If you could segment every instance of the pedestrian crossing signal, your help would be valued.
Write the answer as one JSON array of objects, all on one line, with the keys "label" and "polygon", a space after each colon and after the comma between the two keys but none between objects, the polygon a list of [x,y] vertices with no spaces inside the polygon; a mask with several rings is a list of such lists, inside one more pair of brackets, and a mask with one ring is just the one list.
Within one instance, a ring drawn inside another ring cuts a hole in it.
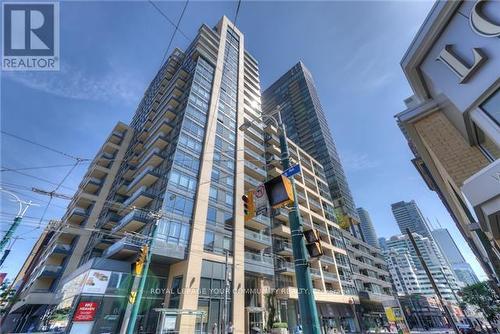
[{"label": "pedestrian crossing signal", "polygon": [[273,208],[277,208],[282,207],[288,204],[293,202],[294,195],[292,185],[288,177],[281,175],[274,178],[264,183],[270,206]]},{"label": "pedestrian crossing signal", "polygon": [[320,238],[319,233],[318,231],[314,229],[310,229],[303,232],[304,236],[306,240],[306,247],[308,251],[310,257],[315,258],[319,257],[323,255],[323,251]]},{"label": "pedestrian crossing signal", "polygon": [[246,222],[253,218],[255,215],[255,213],[254,192],[250,191],[243,195],[242,198],[244,206],[244,221]]},{"label": "pedestrian crossing signal", "polygon": [[141,275],[144,267],[144,265],[147,259],[149,248],[147,245],[142,245],[141,248],[138,258],[136,259],[134,267],[135,275]]}]

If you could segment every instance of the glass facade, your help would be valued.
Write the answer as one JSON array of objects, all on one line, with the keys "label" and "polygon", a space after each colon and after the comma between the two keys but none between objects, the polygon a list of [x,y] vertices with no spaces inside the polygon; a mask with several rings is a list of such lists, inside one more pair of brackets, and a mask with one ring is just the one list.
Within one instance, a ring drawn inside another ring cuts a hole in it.
[{"label": "glass facade", "polygon": [[239,37],[232,29],[228,28],[224,52],[224,58],[219,98],[217,102],[217,119],[214,150],[214,155],[209,194],[209,204],[207,214],[207,222],[205,234],[204,251],[222,254],[227,251],[230,255],[232,251],[232,223],[234,215],[235,156],[236,152],[236,122],[238,99]]}]

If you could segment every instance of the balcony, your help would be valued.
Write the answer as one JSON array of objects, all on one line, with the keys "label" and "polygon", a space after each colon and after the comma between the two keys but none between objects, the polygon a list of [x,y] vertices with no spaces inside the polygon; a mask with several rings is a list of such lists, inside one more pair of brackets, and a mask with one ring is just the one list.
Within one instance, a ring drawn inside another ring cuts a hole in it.
[{"label": "balcony", "polygon": [[287,238],[291,236],[291,230],[289,226],[282,222],[280,222],[278,221],[273,224],[272,234],[275,235],[281,236],[282,237]]},{"label": "balcony", "polygon": [[262,233],[256,232],[246,229],[245,230],[245,246],[247,246],[253,249],[260,250],[262,250],[271,246],[272,245],[272,241],[270,236]]},{"label": "balcony", "polygon": [[67,221],[70,223],[76,224],[80,224],[88,218],[89,214],[88,210],[80,207],[73,207],[75,208],[71,209],[68,215]]},{"label": "balcony", "polygon": [[104,182],[104,180],[93,177],[88,177],[84,179],[82,186],[83,191],[84,191],[91,194],[97,194],[99,190]]},{"label": "balcony", "polygon": [[245,161],[244,164],[245,170],[245,174],[247,174],[256,179],[263,182],[265,180],[267,175],[265,170],[264,170],[263,166],[260,167],[254,164],[247,161]]},{"label": "balcony", "polygon": [[153,136],[156,135],[158,132],[163,133],[166,135],[168,135],[171,131],[173,129],[173,125],[172,122],[166,119],[163,119],[148,132]]},{"label": "balcony", "polygon": [[62,270],[62,266],[58,265],[49,265],[47,264],[42,267],[38,276],[40,278],[54,278],[58,277],[61,273]]},{"label": "balcony", "polygon": [[161,150],[163,150],[168,144],[168,138],[166,134],[162,132],[160,132],[154,136],[150,137],[147,141],[144,146],[143,152],[145,152],[152,148],[157,148]]},{"label": "balcony", "polygon": [[293,255],[293,251],[292,246],[290,243],[280,241],[282,242],[277,242],[276,246],[274,247],[274,251],[279,255],[287,256],[291,256]]},{"label": "balcony", "polygon": [[323,270],[323,276],[324,280],[330,282],[334,282],[338,281],[338,278],[336,274],[331,272],[329,272],[325,270]]},{"label": "balcony", "polygon": [[72,247],[71,245],[67,244],[59,243],[55,243],[52,247],[51,252],[50,250],[49,254],[56,254],[67,255],[71,253]]},{"label": "balcony", "polygon": [[255,140],[258,141],[262,141],[263,137],[264,137],[264,133],[262,133],[260,129],[257,129],[253,126],[251,126],[245,130],[245,137],[250,137]]},{"label": "balcony", "polygon": [[245,185],[245,189],[254,189],[258,187],[258,186],[262,183],[256,180],[252,177],[248,175],[245,175],[244,177]]},{"label": "balcony", "polygon": [[275,268],[277,273],[284,275],[293,276],[295,275],[295,271],[294,264],[290,262],[284,261],[276,261],[276,266]]},{"label": "balcony", "polygon": [[120,145],[124,137],[124,133],[116,130],[112,132],[110,137],[109,140],[109,141],[113,143],[113,144]]},{"label": "balcony", "polygon": [[115,259],[118,260],[122,260],[126,259],[135,254],[140,250],[141,246],[145,243],[146,239],[128,235],[114,243],[103,252],[102,256],[105,258]]},{"label": "balcony", "polygon": [[256,254],[248,252],[245,252],[245,271],[265,276],[273,276],[274,272],[273,264],[273,260],[271,256]]},{"label": "balcony", "polygon": [[254,229],[259,230],[263,230],[271,226],[271,223],[270,218],[262,215],[259,215],[254,217],[250,220],[245,223],[245,225]]},{"label": "balcony", "polygon": [[136,207],[141,208],[145,206],[150,203],[153,199],[155,195],[144,186],[142,186],[133,193],[128,199],[123,202],[123,206],[126,207]]},{"label": "balcony", "polygon": [[321,271],[318,269],[314,268],[310,268],[310,271],[312,278],[321,279],[322,275],[321,277]]},{"label": "balcony", "polygon": [[288,222],[288,210],[283,208],[273,209],[273,218],[279,220],[283,222]]},{"label": "balcony", "polygon": [[139,210],[133,210],[130,212],[119,221],[117,226],[112,229],[112,233],[120,231],[134,231],[134,232],[138,230],[151,221],[147,213]]},{"label": "balcony", "polygon": [[330,256],[326,255],[322,255],[320,258],[322,264],[336,265],[334,258]]},{"label": "balcony", "polygon": [[265,141],[273,145],[280,146],[280,141],[278,137],[274,134],[272,134],[266,133],[265,137]]},{"label": "balcony", "polygon": [[99,159],[98,157],[97,164],[100,166],[106,168],[110,168],[112,164],[115,157],[115,154],[107,152],[102,152],[102,153]]},{"label": "balcony", "polygon": [[149,152],[145,155],[141,162],[137,167],[138,170],[142,168],[144,166],[152,166],[156,168],[157,167],[164,161],[164,157],[160,154],[161,150],[158,148],[154,148]]},{"label": "balcony", "polygon": [[279,157],[281,152],[279,147],[270,143],[266,143],[266,152],[270,153]]},{"label": "balcony", "polygon": [[277,177],[282,174],[283,170],[279,167],[277,167],[271,164],[268,164],[266,167],[268,176],[271,178]]},{"label": "balcony", "polygon": [[154,168],[153,166],[148,166],[143,169],[141,173],[140,173],[131,181],[126,190],[127,194],[133,193],[140,187],[149,187],[157,181],[162,175],[162,173],[165,174],[162,170],[158,168]]},{"label": "balcony", "polygon": [[250,161],[251,161],[255,164],[258,164],[265,165],[266,161],[264,157],[250,149],[246,149],[244,150],[245,154],[245,160]]},{"label": "balcony", "polygon": [[264,152],[264,143],[260,141],[257,141],[247,136],[246,135],[244,139],[245,141],[245,145],[256,152]]}]

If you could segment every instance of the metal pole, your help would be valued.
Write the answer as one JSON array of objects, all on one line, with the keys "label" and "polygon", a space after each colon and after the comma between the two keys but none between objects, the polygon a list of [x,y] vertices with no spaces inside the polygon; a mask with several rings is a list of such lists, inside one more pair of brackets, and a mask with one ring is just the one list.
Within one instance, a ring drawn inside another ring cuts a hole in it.
[{"label": "metal pole", "polygon": [[227,322],[228,316],[227,317],[228,290],[229,286],[228,265],[228,250],[226,249],[224,250],[225,254],[225,276],[224,293],[223,314],[222,312],[221,333],[227,334],[227,326],[228,320]]},{"label": "metal pole", "polygon": [[[22,201],[17,195],[7,190],[0,188],[0,191],[12,196],[19,206],[18,212],[8,230],[0,242],[0,254],[4,249],[5,247],[11,239],[27,210],[30,206],[35,205],[32,201],[26,202]],[[4,257],[4,261],[8,253]]]},{"label": "metal pole", "polygon": [[[303,328],[305,334],[320,334],[321,330],[319,322],[319,318],[315,301],[309,266],[307,259],[307,250],[304,239],[303,232],[303,223],[299,212],[298,201],[294,177],[290,178],[294,196],[294,200],[292,208],[289,212],[289,220],[291,232],[293,254],[295,261],[295,271],[297,283],[300,314]],[[284,171],[290,167],[289,154],[289,150],[287,142],[285,127],[281,119],[280,113],[278,108],[277,116],[280,132],[279,137],[280,141],[281,163]]]},{"label": "metal pole", "polygon": [[133,305],[130,317],[128,322],[126,334],[130,334],[134,333],[134,331],[141,302],[144,288],[146,282],[150,264],[152,256],[152,247],[154,243],[154,239],[156,238],[158,224],[160,219],[163,215],[160,213],[151,214],[156,218],[155,223],[150,234],[152,236],[148,243],[149,244],[147,257],[142,272],[139,285],[137,290],[137,294]]},{"label": "metal pole", "polygon": [[422,256],[414,238],[412,234],[407,227],[406,232],[409,238],[424,269],[433,288],[437,296],[439,301],[444,310],[446,318],[452,327],[455,333],[459,334],[459,331],[448,308],[444,303],[441,293],[438,288],[426,263]]},{"label": "metal pole", "polygon": [[455,292],[451,286],[446,275],[445,274],[444,270],[441,268],[440,269],[442,274],[455,299],[457,302],[458,306],[464,315],[464,316],[466,320],[472,328],[473,326],[472,322],[471,321],[468,316],[467,317],[466,311],[462,306]]}]

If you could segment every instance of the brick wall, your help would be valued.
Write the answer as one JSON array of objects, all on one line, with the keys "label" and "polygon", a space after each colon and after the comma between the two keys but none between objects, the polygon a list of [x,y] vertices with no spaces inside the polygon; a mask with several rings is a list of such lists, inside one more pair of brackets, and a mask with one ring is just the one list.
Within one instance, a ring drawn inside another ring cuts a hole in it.
[{"label": "brick wall", "polygon": [[460,133],[446,117],[442,112],[435,112],[414,123],[417,132],[429,152],[435,159],[439,160],[439,164],[443,167],[456,184],[460,187],[466,179],[484,167],[488,165],[488,161],[481,152],[478,147],[472,146],[466,141]]}]

